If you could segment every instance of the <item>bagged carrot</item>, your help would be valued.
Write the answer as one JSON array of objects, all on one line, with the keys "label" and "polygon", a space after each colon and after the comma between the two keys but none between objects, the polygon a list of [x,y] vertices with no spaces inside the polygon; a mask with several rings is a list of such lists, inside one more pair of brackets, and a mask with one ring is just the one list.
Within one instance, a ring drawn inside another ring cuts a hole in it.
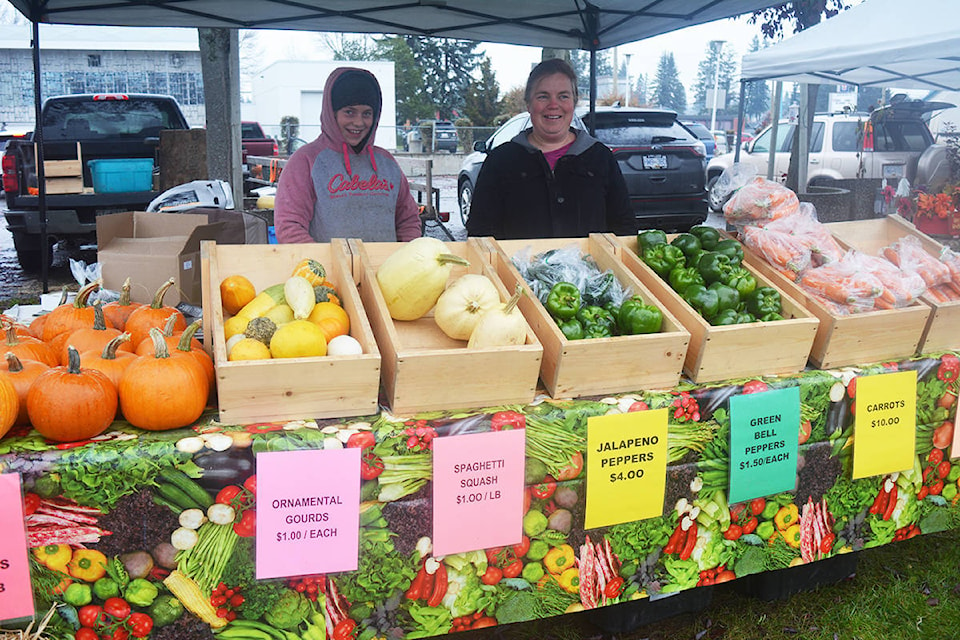
[{"label": "bagged carrot", "polygon": [[799,207],[799,199],[795,193],[781,184],[761,177],[757,177],[737,190],[723,207],[726,222],[736,225],[764,223],[781,218],[795,212]]},{"label": "bagged carrot", "polygon": [[764,227],[750,225],[741,228],[741,236],[745,245],[759,254],[773,266],[782,272],[791,272],[798,275],[811,265],[811,253],[809,248],[795,237],[789,234]]},{"label": "bagged carrot", "polygon": [[811,203],[802,202],[795,211],[763,225],[768,229],[787,233],[795,237],[803,244],[809,248],[814,266],[820,265],[840,260],[846,252],[839,244],[827,227],[818,220],[815,207]]},{"label": "bagged carrot", "polygon": [[914,236],[904,236],[889,246],[882,249],[883,256],[906,272],[915,272],[921,277],[928,287],[949,283],[951,279],[951,270],[945,262],[936,258],[926,251],[921,244],[919,239]]},{"label": "bagged carrot", "polygon": [[[801,274],[798,283],[808,291],[816,295],[834,302],[851,306],[853,311],[871,309],[875,307],[876,299],[884,295],[884,287],[881,281],[864,266],[863,254],[851,250],[839,261],[807,270]],[[889,303],[892,304],[892,295]]]}]

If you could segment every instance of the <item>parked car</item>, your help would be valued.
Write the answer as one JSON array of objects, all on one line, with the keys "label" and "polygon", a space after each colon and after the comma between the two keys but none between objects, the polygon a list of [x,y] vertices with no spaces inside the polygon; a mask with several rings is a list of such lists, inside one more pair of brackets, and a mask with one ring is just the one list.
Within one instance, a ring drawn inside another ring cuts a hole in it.
[{"label": "parked car", "polygon": [[[926,113],[955,106],[950,103],[903,99],[869,113],[815,113],[810,141],[807,186],[825,186],[835,180],[861,178],[897,180],[905,176],[911,183],[916,179],[917,162],[922,153],[935,142],[923,117]],[[755,166],[757,175],[766,176],[771,143],[775,149],[774,178],[781,180],[786,176],[796,124],[785,120],[779,122],[776,141],[772,141],[772,128],[768,127],[741,148],[740,162]],[[734,153],[715,156],[708,164],[707,177],[711,210],[720,211],[722,196],[711,189],[723,171],[733,165]]]},{"label": "parked car", "polygon": [[716,142],[715,137],[705,125],[695,122],[682,122],[683,126],[690,130],[700,141],[704,143],[706,158],[708,162],[716,154]]},{"label": "parked car", "polygon": [[718,155],[726,153],[729,151],[729,146],[727,140],[727,135],[725,131],[721,130],[713,130],[712,132],[715,143],[715,150],[714,155]]},{"label": "parked car", "polygon": [[[707,216],[705,181],[705,145],[678,121],[676,112],[666,110],[616,107],[596,107],[595,121],[585,109],[579,109],[572,125],[588,130],[592,120],[596,123],[595,136],[612,150],[623,173],[639,228],[657,228],[669,231],[682,231],[703,222]],[[529,114],[523,113],[510,119],[488,138],[474,143],[474,151],[465,158],[458,176],[458,197],[462,221],[466,224],[477,176],[488,151],[509,140],[529,126]]]},{"label": "parked car", "polygon": [[434,151],[447,151],[451,153],[456,153],[459,141],[456,127],[452,122],[439,120],[433,122],[434,132]]}]

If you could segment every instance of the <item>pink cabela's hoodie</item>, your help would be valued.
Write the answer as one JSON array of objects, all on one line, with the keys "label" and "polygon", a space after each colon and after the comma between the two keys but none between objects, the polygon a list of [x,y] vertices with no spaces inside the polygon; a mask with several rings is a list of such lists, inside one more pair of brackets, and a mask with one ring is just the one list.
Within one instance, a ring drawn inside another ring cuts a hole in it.
[{"label": "pink cabela's hoodie", "polygon": [[328,242],[331,238],[357,238],[367,241],[409,241],[421,235],[418,208],[410,192],[408,181],[396,161],[388,151],[373,145],[380,117],[379,109],[375,114],[371,130],[359,153],[345,142],[338,127],[332,105],[331,90],[337,78],[350,68],[338,68],[327,79],[323,92],[320,137],[294,152],[281,172],[275,203],[274,221],[278,241],[282,243]]}]

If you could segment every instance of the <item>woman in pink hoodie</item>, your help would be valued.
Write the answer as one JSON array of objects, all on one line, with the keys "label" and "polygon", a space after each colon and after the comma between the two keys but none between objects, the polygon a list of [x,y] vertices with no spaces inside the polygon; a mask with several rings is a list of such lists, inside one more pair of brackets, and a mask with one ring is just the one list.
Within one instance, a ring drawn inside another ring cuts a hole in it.
[{"label": "woman in pink hoodie", "polygon": [[409,241],[421,235],[419,211],[404,173],[388,150],[373,145],[381,111],[382,98],[379,85],[373,74],[363,69],[340,67],[333,71],[326,81],[323,96],[320,137],[295,151],[282,170],[275,201],[274,222],[278,241],[282,243],[328,242],[331,238],[357,238],[367,241]]}]

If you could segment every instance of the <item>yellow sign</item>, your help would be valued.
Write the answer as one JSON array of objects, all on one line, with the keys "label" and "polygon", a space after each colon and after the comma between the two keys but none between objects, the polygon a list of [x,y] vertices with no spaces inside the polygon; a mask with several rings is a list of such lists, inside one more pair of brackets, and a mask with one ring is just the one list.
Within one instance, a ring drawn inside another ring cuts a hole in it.
[{"label": "yellow sign", "polygon": [[667,447],[667,409],[594,417],[588,418],[587,491],[585,518],[585,528],[590,529],[654,517],[662,514],[665,486]]},{"label": "yellow sign", "polygon": [[913,468],[915,453],[917,371],[903,371],[892,373],[858,377],[856,381],[853,479],[887,474]]}]

